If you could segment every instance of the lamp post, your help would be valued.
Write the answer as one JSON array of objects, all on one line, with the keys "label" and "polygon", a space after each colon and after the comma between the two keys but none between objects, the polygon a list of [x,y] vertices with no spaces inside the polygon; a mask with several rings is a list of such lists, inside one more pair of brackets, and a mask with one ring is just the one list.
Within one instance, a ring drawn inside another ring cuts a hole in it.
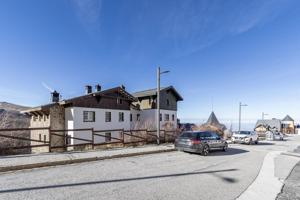
[{"label": "lamp post", "polygon": [[265,116],[269,115],[263,112],[262,113],[262,120],[264,120],[264,116]]},{"label": "lamp post", "polygon": [[161,72],[160,69],[160,67],[158,67],[157,70],[157,114],[156,112],[157,116],[157,143],[159,146],[160,142],[160,138],[159,140],[160,136],[160,78],[161,74],[169,73],[171,71],[165,71]]},{"label": "lamp post", "polygon": [[241,110],[242,106],[249,106],[246,104],[242,104],[240,101],[239,106],[239,133],[241,130]]}]

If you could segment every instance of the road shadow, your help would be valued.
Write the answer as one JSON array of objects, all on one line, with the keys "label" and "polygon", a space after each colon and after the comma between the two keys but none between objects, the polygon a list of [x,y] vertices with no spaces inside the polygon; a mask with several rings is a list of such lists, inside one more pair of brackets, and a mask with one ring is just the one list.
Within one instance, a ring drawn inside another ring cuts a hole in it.
[{"label": "road shadow", "polygon": [[225,152],[221,150],[211,150],[209,154],[207,155],[210,156],[220,156],[233,155],[245,153],[249,152],[249,151],[242,149],[229,147]]},{"label": "road shadow", "polygon": [[258,146],[269,145],[274,145],[276,144],[272,142],[260,141],[259,140],[258,144],[254,144]]},{"label": "road shadow", "polygon": [[151,176],[138,177],[128,178],[119,179],[105,180],[96,181],[84,182],[75,183],[63,184],[52,185],[40,186],[31,187],[19,188],[14,189],[0,190],[0,194],[7,193],[20,192],[38,190],[54,189],[55,188],[74,187],[90,185],[103,184],[113,183],[134,181],[145,180],[158,179],[176,177],[192,176],[204,174],[212,174],[217,177],[221,178],[224,182],[225,181],[229,183],[233,183],[237,180],[233,178],[224,177],[216,173],[220,173],[236,171],[239,169],[225,169],[223,170],[216,170],[200,171],[184,173],[167,174],[163,175]]}]

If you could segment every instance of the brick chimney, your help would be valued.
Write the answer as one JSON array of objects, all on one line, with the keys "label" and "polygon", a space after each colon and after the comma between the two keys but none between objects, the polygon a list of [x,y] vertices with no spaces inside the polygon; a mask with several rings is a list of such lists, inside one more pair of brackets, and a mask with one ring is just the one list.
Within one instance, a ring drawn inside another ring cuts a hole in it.
[{"label": "brick chimney", "polygon": [[85,88],[85,94],[89,94],[92,93],[92,86],[88,85],[86,85]]},{"label": "brick chimney", "polygon": [[56,90],[52,92],[51,95],[51,101],[54,103],[59,102],[59,97],[60,95]]},{"label": "brick chimney", "polygon": [[101,91],[101,87],[98,83],[96,86],[95,84],[95,92],[100,92]]}]

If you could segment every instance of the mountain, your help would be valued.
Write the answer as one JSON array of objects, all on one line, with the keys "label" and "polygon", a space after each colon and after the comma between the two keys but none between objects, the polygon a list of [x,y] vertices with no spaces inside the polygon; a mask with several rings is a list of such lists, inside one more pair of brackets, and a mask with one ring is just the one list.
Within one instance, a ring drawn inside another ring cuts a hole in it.
[{"label": "mountain", "polygon": [[27,116],[19,112],[21,111],[30,108],[28,107],[22,106],[5,102],[0,102],[0,128],[16,128],[29,127],[30,120],[29,116]]},{"label": "mountain", "polygon": [[6,102],[0,102],[0,109],[2,109],[10,111],[20,111],[28,109],[29,107],[22,106]]},{"label": "mountain", "polygon": [[[15,128],[28,128],[30,125],[30,117],[24,114],[23,114],[19,112],[28,108],[28,107],[18,105],[5,102],[0,102],[0,129]],[[30,142],[25,140],[7,138],[2,136],[2,138],[0,135],[0,149],[3,148],[13,147],[20,146],[26,146],[30,145]],[[5,135],[20,137],[26,138],[30,138],[30,132],[28,131],[0,131],[0,134]],[[12,150],[2,150],[0,151],[0,155],[14,154],[25,153],[29,153],[30,149],[26,148],[28,149]]]}]

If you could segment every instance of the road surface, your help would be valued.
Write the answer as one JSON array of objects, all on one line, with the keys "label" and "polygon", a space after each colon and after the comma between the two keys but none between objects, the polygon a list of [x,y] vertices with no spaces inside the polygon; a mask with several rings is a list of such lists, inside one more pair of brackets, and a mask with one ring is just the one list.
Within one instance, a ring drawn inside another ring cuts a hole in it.
[{"label": "road surface", "polygon": [[149,199],[165,199],[169,200],[180,199],[208,199],[219,200],[234,199],[240,195],[255,179],[263,162],[265,156],[269,151],[290,150],[299,142],[299,136],[290,138],[289,141],[270,143],[261,143],[258,145],[231,145],[227,152],[216,151],[205,157],[195,154],[179,152],[173,152],[109,160],[92,162],[70,165],[28,170],[0,174],[0,199],[81,199],[103,199],[107,200],[120,199],[124,200]]}]

